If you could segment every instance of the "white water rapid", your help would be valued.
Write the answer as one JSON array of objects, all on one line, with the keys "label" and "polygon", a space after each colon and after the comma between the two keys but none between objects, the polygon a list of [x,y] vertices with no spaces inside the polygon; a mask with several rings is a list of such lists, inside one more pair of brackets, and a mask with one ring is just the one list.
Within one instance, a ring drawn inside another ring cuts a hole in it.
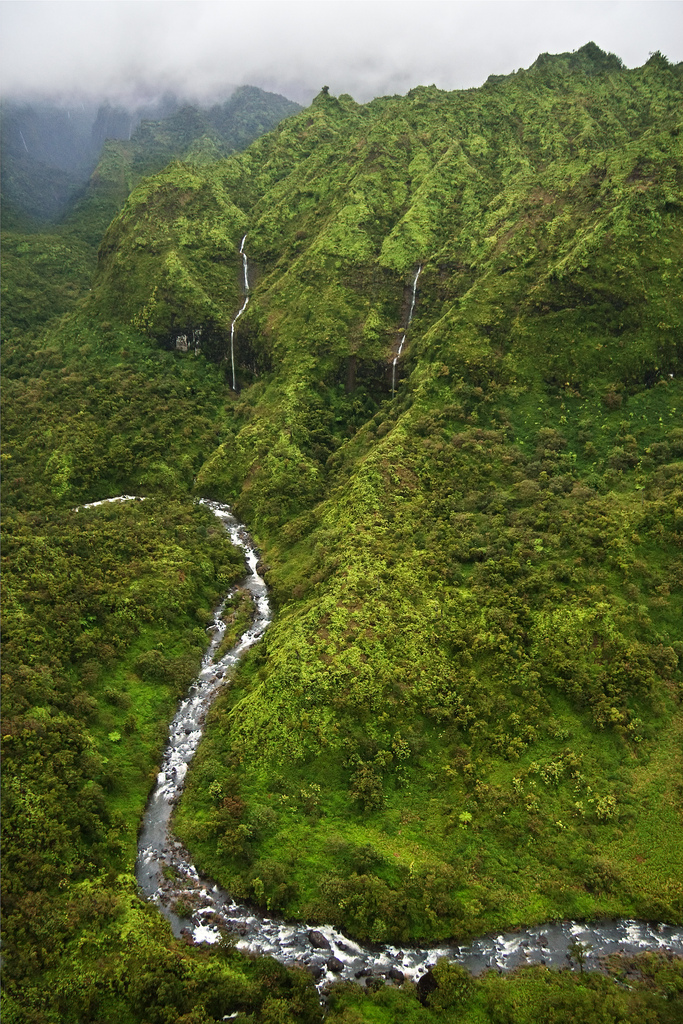
[{"label": "white water rapid", "polygon": [[422,270],[422,265],[420,265],[417,271],[413,282],[411,304],[405,330],[401,339],[397,353],[392,364],[392,397],[395,393],[395,379],[397,363],[402,353],[405,344],[407,333],[413,317],[416,299],[416,292],[418,280]]},{"label": "white water rapid", "polygon": [[[241,950],[273,956],[285,964],[307,967],[321,989],[338,979],[355,980],[362,984],[374,976],[398,983],[406,977],[416,981],[441,957],[447,956],[476,974],[488,969],[506,970],[537,963],[566,967],[571,943],[577,940],[592,947],[587,953],[585,969],[598,968],[601,955],[663,950],[683,956],[683,927],[620,919],[588,924],[567,920],[480,938],[466,945],[444,945],[426,948],[388,946],[364,947],[331,926],[281,921],[239,903],[210,880],[200,877],[188,853],[170,831],[171,812],[181,794],[187,769],[200,741],[207,711],[244,652],[259,642],[272,619],[265,582],[257,571],[258,555],[246,528],[238,522],[227,505],[202,499],[202,503],[222,521],[233,543],[244,551],[248,570],[243,586],[250,592],[254,606],[254,621],[232,649],[218,661],[213,660],[226,627],[221,620],[221,604],[209,632],[213,635],[198,678],[193,681],[169,728],[169,738],[156,783],[142,819],[135,872],[140,888],[170,922],[174,932],[193,942],[216,943],[225,929],[234,935]],[[126,494],[106,502],[137,500]],[[182,900],[182,918],[173,909]],[[79,507],[88,509],[105,503],[100,501]]]},{"label": "white water rapid", "polygon": [[243,304],[236,315],[231,324],[231,334],[230,338],[231,350],[232,380],[232,385],[233,391],[236,391],[236,379],[234,353],[234,338],[235,326],[238,320],[244,312],[249,302],[248,260],[244,247],[247,237],[246,233],[242,240],[239,253],[242,257],[243,265],[243,284],[245,296]]}]

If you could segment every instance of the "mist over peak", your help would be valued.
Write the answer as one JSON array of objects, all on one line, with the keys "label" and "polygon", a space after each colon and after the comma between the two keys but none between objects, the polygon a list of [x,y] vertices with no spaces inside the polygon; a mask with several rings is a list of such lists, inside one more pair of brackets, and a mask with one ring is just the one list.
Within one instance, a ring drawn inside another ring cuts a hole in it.
[{"label": "mist over peak", "polygon": [[228,97],[236,85],[252,84],[307,105],[326,81],[333,93],[349,93],[361,103],[381,94],[404,93],[414,85],[434,83],[444,90],[480,86],[490,74],[505,74],[531,64],[540,53],[573,51],[591,39],[605,51],[616,53],[629,68],[646,62],[649,52],[662,49],[673,63],[683,59],[683,9],[680,4],[663,2],[559,2],[544,4],[513,0],[509,2],[326,2],[192,3],[44,2],[26,3],[7,0],[0,5],[2,28],[2,66],[0,84],[4,97],[59,100],[66,104],[108,99],[129,109],[156,105],[167,93],[204,106]]}]

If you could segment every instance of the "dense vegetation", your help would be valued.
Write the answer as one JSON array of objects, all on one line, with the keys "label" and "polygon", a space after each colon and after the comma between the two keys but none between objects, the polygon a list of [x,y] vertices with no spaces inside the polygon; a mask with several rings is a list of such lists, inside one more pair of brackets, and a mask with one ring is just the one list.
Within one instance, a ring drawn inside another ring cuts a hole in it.
[{"label": "dense vegetation", "polygon": [[[175,158],[208,150],[218,157],[241,149],[301,107],[284,97],[248,85],[236,88],[227,100],[203,108],[186,103],[169,93],[157,101],[127,108],[110,102],[69,104],[4,99],[0,113],[0,128],[3,216],[5,226],[31,222],[37,225],[68,218],[75,200],[80,198],[78,225],[84,231],[83,191],[88,205],[110,206],[109,218],[102,224],[99,237],[130,191],[132,184]],[[97,204],[93,192],[99,193]]]},{"label": "dense vegetation", "polygon": [[[74,300],[88,291],[102,234],[140,179],[163,168],[172,159],[181,158],[202,164],[240,149],[301,108],[281,96],[252,87],[241,87],[225,102],[204,110],[187,105],[158,120],[143,120],[128,139],[132,112],[106,106],[97,113],[84,111],[79,117],[50,106],[45,109],[6,104],[2,111],[3,269],[2,281],[4,337],[14,328],[22,332],[70,308]],[[119,137],[124,125],[127,138]]]},{"label": "dense vegetation", "polygon": [[[10,336],[5,345],[5,793],[8,1004],[15,1020],[211,1021],[236,1008],[263,1021],[316,1019],[320,1010],[310,983],[269,963],[177,946],[130,886],[135,830],[174,700],[197,659],[209,606],[240,570],[225,540],[190,496],[229,500],[258,536],[277,610],[276,620],[213,711],[175,823],[198,864],[240,896],[283,914],[329,921],[368,941],[427,942],[556,917],[626,914],[680,923],[683,916],[681,655],[683,430],[680,426],[682,209],[681,68],[656,55],[634,72],[592,44],[462,94],[423,88],[361,106],[323,90],[312,106],[229,159],[176,162],[138,185],[102,239],[92,290],[80,304],[50,265],[9,295]],[[328,1011],[331,1020],[673,1020],[680,1011],[681,964],[644,958],[624,989],[608,978],[537,971],[473,982],[440,964],[435,992],[339,990]],[[240,242],[246,231],[252,300],[236,331],[237,394],[227,373],[231,321],[242,302]],[[419,265],[418,297],[394,396],[390,376]],[[74,513],[75,505],[126,490],[147,500]],[[18,239],[6,253],[20,269],[32,243]],[[198,353],[176,351],[177,335],[194,336]],[[43,325],[52,301],[65,314]]]}]

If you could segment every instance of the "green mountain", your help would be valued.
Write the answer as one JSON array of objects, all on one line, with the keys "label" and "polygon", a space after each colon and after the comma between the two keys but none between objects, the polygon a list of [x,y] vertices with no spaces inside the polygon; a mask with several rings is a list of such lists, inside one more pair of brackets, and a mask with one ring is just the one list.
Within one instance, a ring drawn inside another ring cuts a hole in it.
[{"label": "green mountain", "polygon": [[249,86],[237,88],[226,102],[204,109],[180,104],[170,96],[160,103],[161,109],[176,109],[162,118],[139,121],[139,113],[107,105],[94,109],[65,111],[49,106],[44,109],[5,104],[2,120],[3,160],[3,285],[4,327],[25,329],[70,308],[74,300],[89,289],[99,243],[110,221],[120,209],[134,186],[145,176],[160,170],[175,157],[202,164],[241,149],[301,107],[281,96]]},{"label": "green mountain", "polygon": [[87,232],[88,239],[97,245],[104,231],[133,188],[142,178],[162,170],[171,160],[180,159],[195,164],[210,163],[245,148],[258,137],[268,132],[284,119],[300,111],[300,106],[282,96],[251,86],[243,86],[236,89],[226,102],[204,109],[187,104],[163,119],[142,121],[127,141],[118,139],[106,140],[98,162],[83,193],[74,203],[65,220],[74,231]]},{"label": "green mountain", "polygon": [[[84,221],[81,193],[101,192],[107,181],[114,205],[99,234],[124,201],[134,181],[161,168],[173,158],[185,155],[194,146],[208,142],[220,156],[244,148],[255,138],[274,127],[283,118],[300,110],[299,104],[249,85],[236,88],[226,101],[204,108],[185,103],[170,93],[154,103],[141,104],[134,108],[111,104],[30,102],[8,99],[3,102],[0,120],[2,151],[2,195],[5,224],[29,222],[35,225],[65,219],[79,199],[80,222]],[[124,183],[112,167],[124,161],[129,171]]]},{"label": "green mountain", "polygon": [[[327,92],[244,151],[219,160],[211,131],[191,155],[140,181],[102,238],[91,292],[66,315],[42,327],[27,315],[5,345],[6,687],[8,828],[17,852],[7,864],[10,971],[34,1020],[105,1019],[115,1006],[122,1020],[214,1020],[237,1008],[261,1021],[316,1019],[309,989],[282,969],[267,998],[267,968],[173,946],[128,887],[136,829],[170,710],[198,647],[208,607],[238,571],[228,549],[190,499],[202,495],[230,502],[258,540],[278,614],[214,708],[175,822],[197,865],[237,895],[280,915],[334,923],[362,941],[426,944],[561,917],[636,916],[679,924],[683,916],[682,741],[682,358],[683,156],[680,131],[683,70],[656,54],[634,71],[590,43],[574,54],[542,55],[531,68],[460,93],[422,87],[363,105]],[[627,997],[579,975],[469,982],[442,966],[439,987],[423,1009],[409,988],[368,998],[341,989],[332,1002],[331,1020],[522,1020],[515,1006],[537,1019],[675,1020],[683,984],[675,964],[665,979],[648,965],[667,1001],[637,985]],[[75,515],[74,505],[125,491],[149,496],[146,502]],[[231,327],[244,300],[241,246],[245,235],[251,301],[233,330],[238,390],[232,390]],[[71,1001],[47,994],[52,979],[67,977]],[[86,892],[91,923],[75,913]]]}]

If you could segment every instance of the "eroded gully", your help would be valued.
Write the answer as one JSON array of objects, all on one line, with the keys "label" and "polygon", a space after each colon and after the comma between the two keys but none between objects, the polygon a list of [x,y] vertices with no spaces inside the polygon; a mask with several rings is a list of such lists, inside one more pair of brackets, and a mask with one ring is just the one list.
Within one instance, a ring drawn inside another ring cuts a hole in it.
[{"label": "eroded gully", "polygon": [[[282,921],[233,900],[229,893],[198,874],[187,851],[169,830],[173,809],[181,794],[187,769],[200,741],[207,711],[243,654],[260,640],[272,618],[265,582],[258,572],[258,555],[246,528],[233,516],[229,507],[206,499],[202,503],[222,521],[233,543],[243,549],[249,573],[242,585],[250,594],[255,608],[252,624],[231,650],[217,661],[215,657],[225,630],[220,605],[210,630],[212,637],[198,678],[192,684],[169,728],[169,738],[158,777],[147,806],[139,835],[136,876],[141,889],[169,921],[175,934],[194,942],[216,943],[224,930],[233,935],[240,950],[271,955],[286,964],[309,968],[320,987],[340,978],[363,982],[375,975],[399,982],[406,976],[416,980],[440,957],[447,956],[476,974],[489,968],[504,970],[540,962],[556,967],[567,965],[569,945],[576,940],[589,945],[585,967],[598,967],[600,957],[612,953],[633,954],[647,950],[664,950],[683,956],[683,927],[623,919],[586,924],[574,921],[561,921],[480,938],[466,945],[445,945],[427,948],[385,945],[369,948],[356,943],[331,926]],[[179,902],[183,904],[182,918],[174,909]]]}]

